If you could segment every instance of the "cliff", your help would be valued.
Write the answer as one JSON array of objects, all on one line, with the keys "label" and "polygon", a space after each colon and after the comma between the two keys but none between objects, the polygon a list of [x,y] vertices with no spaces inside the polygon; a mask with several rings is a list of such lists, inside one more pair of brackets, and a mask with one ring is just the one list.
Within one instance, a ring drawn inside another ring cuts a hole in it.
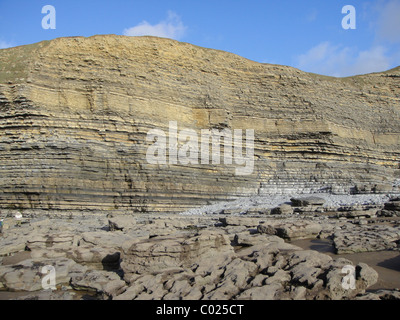
[{"label": "cliff", "polygon": [[[346,78],[335,78],[306,73],[290,67],[257,63],[230,53],[203,48],[171,40],[152,37],[108,36],[62,38],[0,51],[0,208],[19,208],[41,210],[83,210],[156,212],[176,212],[215,201],[245,196],[278,193],[305,193],[323,190],[339,193],[358,192],[390,192],[400,175],[400,67],[384,72]],[[151,163],[146,155],[156,140],[149,139],[149,132],[162,130],[168,136],[171,122],[177,124],[178,130],[189,129],[201,136],[201,130],[243,130],[243,153],[246,129],[254,130],[254,169],[247,175],[237,175],[238,164],[173,163]]]}]

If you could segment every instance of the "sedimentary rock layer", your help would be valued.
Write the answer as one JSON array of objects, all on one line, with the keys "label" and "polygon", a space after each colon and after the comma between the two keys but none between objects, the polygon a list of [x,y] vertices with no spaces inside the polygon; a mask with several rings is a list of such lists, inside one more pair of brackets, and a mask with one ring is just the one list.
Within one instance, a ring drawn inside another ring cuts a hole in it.
[{"label": "sedimentary rock layer", "polygon": [[[166,212],[182,211],[208,202],[258,194],[325,191],[342,192],[369,190],[376,192],[388,192],[399,175],[400,117],[400,68],[385,72],[347,78],[333,78],[307,73],[289,67],[257,63],[229,53],[155,37],[110,36],[63,38],[0,51],[0,207],[9,209],[18,208],[41,210],[90,210]],[[151,129],[163,130],[168,135],[170,121],[175,121],[179,129],[193,129],[199,136],[202,129],[243,129],[243,143],[246,129],[254,129],[254,169],[250,175],[236,175],[237,163],[205,164],[149,164],[145,154],[154,141],[145,140]]]}]

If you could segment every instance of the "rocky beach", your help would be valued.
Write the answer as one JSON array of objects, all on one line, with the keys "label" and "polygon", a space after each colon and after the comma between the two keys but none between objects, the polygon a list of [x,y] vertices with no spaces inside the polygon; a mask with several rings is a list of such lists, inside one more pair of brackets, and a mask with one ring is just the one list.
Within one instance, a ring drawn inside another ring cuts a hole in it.
[{"label": "rocky beach", "polygon": [[[1,239],[0,299],[74,300],[79,299],[134,300],[281,300],[285,299],[304,300],[335,300],[348,299],[373,300],[400,299],[400,273],[400,199],[392,196],[352,196],[354,204],[338,205],[349,197],[319,194],[289,198],[278,206],[270,205],[271,199],[256,197],[234,202],[221,203],[178,214],[159,215],[149,214],[123,215],[52,215],[37,217],[26,212],[20,227],[15,226],[15,219],[9,217],[5,219],[4,235]],[[56,288],[44,290],[42,281],[46,274],[41,272],[42,266],[54,266]],[[355,286],[352,290],[343,286],[345,266],[355,266]]]}]

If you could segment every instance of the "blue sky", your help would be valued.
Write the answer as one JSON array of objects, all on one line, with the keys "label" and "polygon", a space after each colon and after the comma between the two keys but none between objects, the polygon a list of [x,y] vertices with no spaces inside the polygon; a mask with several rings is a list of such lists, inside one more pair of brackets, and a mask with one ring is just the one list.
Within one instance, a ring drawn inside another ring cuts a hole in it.
[{"label": "blue sky", "polygon": [[[376,0],[372,1],[352,0],[343,1],[337,0],[273,0],[245,0],[213,0],[160,1],[152,0],[141,1],[127,0],[61,0],[0,0],[0,48],[22,45],[65,36],[91,36],[97,34],[112,34],[136,36],[146,34],[163,36],[205,47],[229,51],[258,62],[279,64],[292,66],[305,71],[335,76],[345,76],[386,70],[400,65],[400,0]],[[52,5],[56,10],[56,29],[42,29],[42,20],[46,14],[41,14],[44,5]],[[342,8],[346,5],[353,5],[356,11],[356,29],[342,29],[342,19],[347,15],[342,13]]]}]

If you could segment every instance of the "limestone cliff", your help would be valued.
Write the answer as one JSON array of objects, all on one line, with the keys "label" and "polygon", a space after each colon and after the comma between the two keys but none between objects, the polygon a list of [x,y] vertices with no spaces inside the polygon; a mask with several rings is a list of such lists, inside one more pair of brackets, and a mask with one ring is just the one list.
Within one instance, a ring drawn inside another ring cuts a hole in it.
[{"label": "limestone cliff", "polygon": [[[308,73],[289,67],[256,63],[233,54],[166,39],[151,37],[127,37],[110,35],[106,36],[63,38],[0,51],[0,208],[16,208],[54,210],[117,210],[175,212],[214,201],[258,194],[325,191],[342,192],[364,188],[377,192],[388,192],[399,177],[400,147],[400,67],[381,73],[345,78],[333,78]],[[179,129],[188,128],[199,132],[203,129],[255,129],[254,169],[251,175],[235,175],[235,165],[195,164],[150,164],[146,159],[146,152],[151,144],[146,138],[149,130],[158,129],[168,133],[169,121],[176,121]]]}]

